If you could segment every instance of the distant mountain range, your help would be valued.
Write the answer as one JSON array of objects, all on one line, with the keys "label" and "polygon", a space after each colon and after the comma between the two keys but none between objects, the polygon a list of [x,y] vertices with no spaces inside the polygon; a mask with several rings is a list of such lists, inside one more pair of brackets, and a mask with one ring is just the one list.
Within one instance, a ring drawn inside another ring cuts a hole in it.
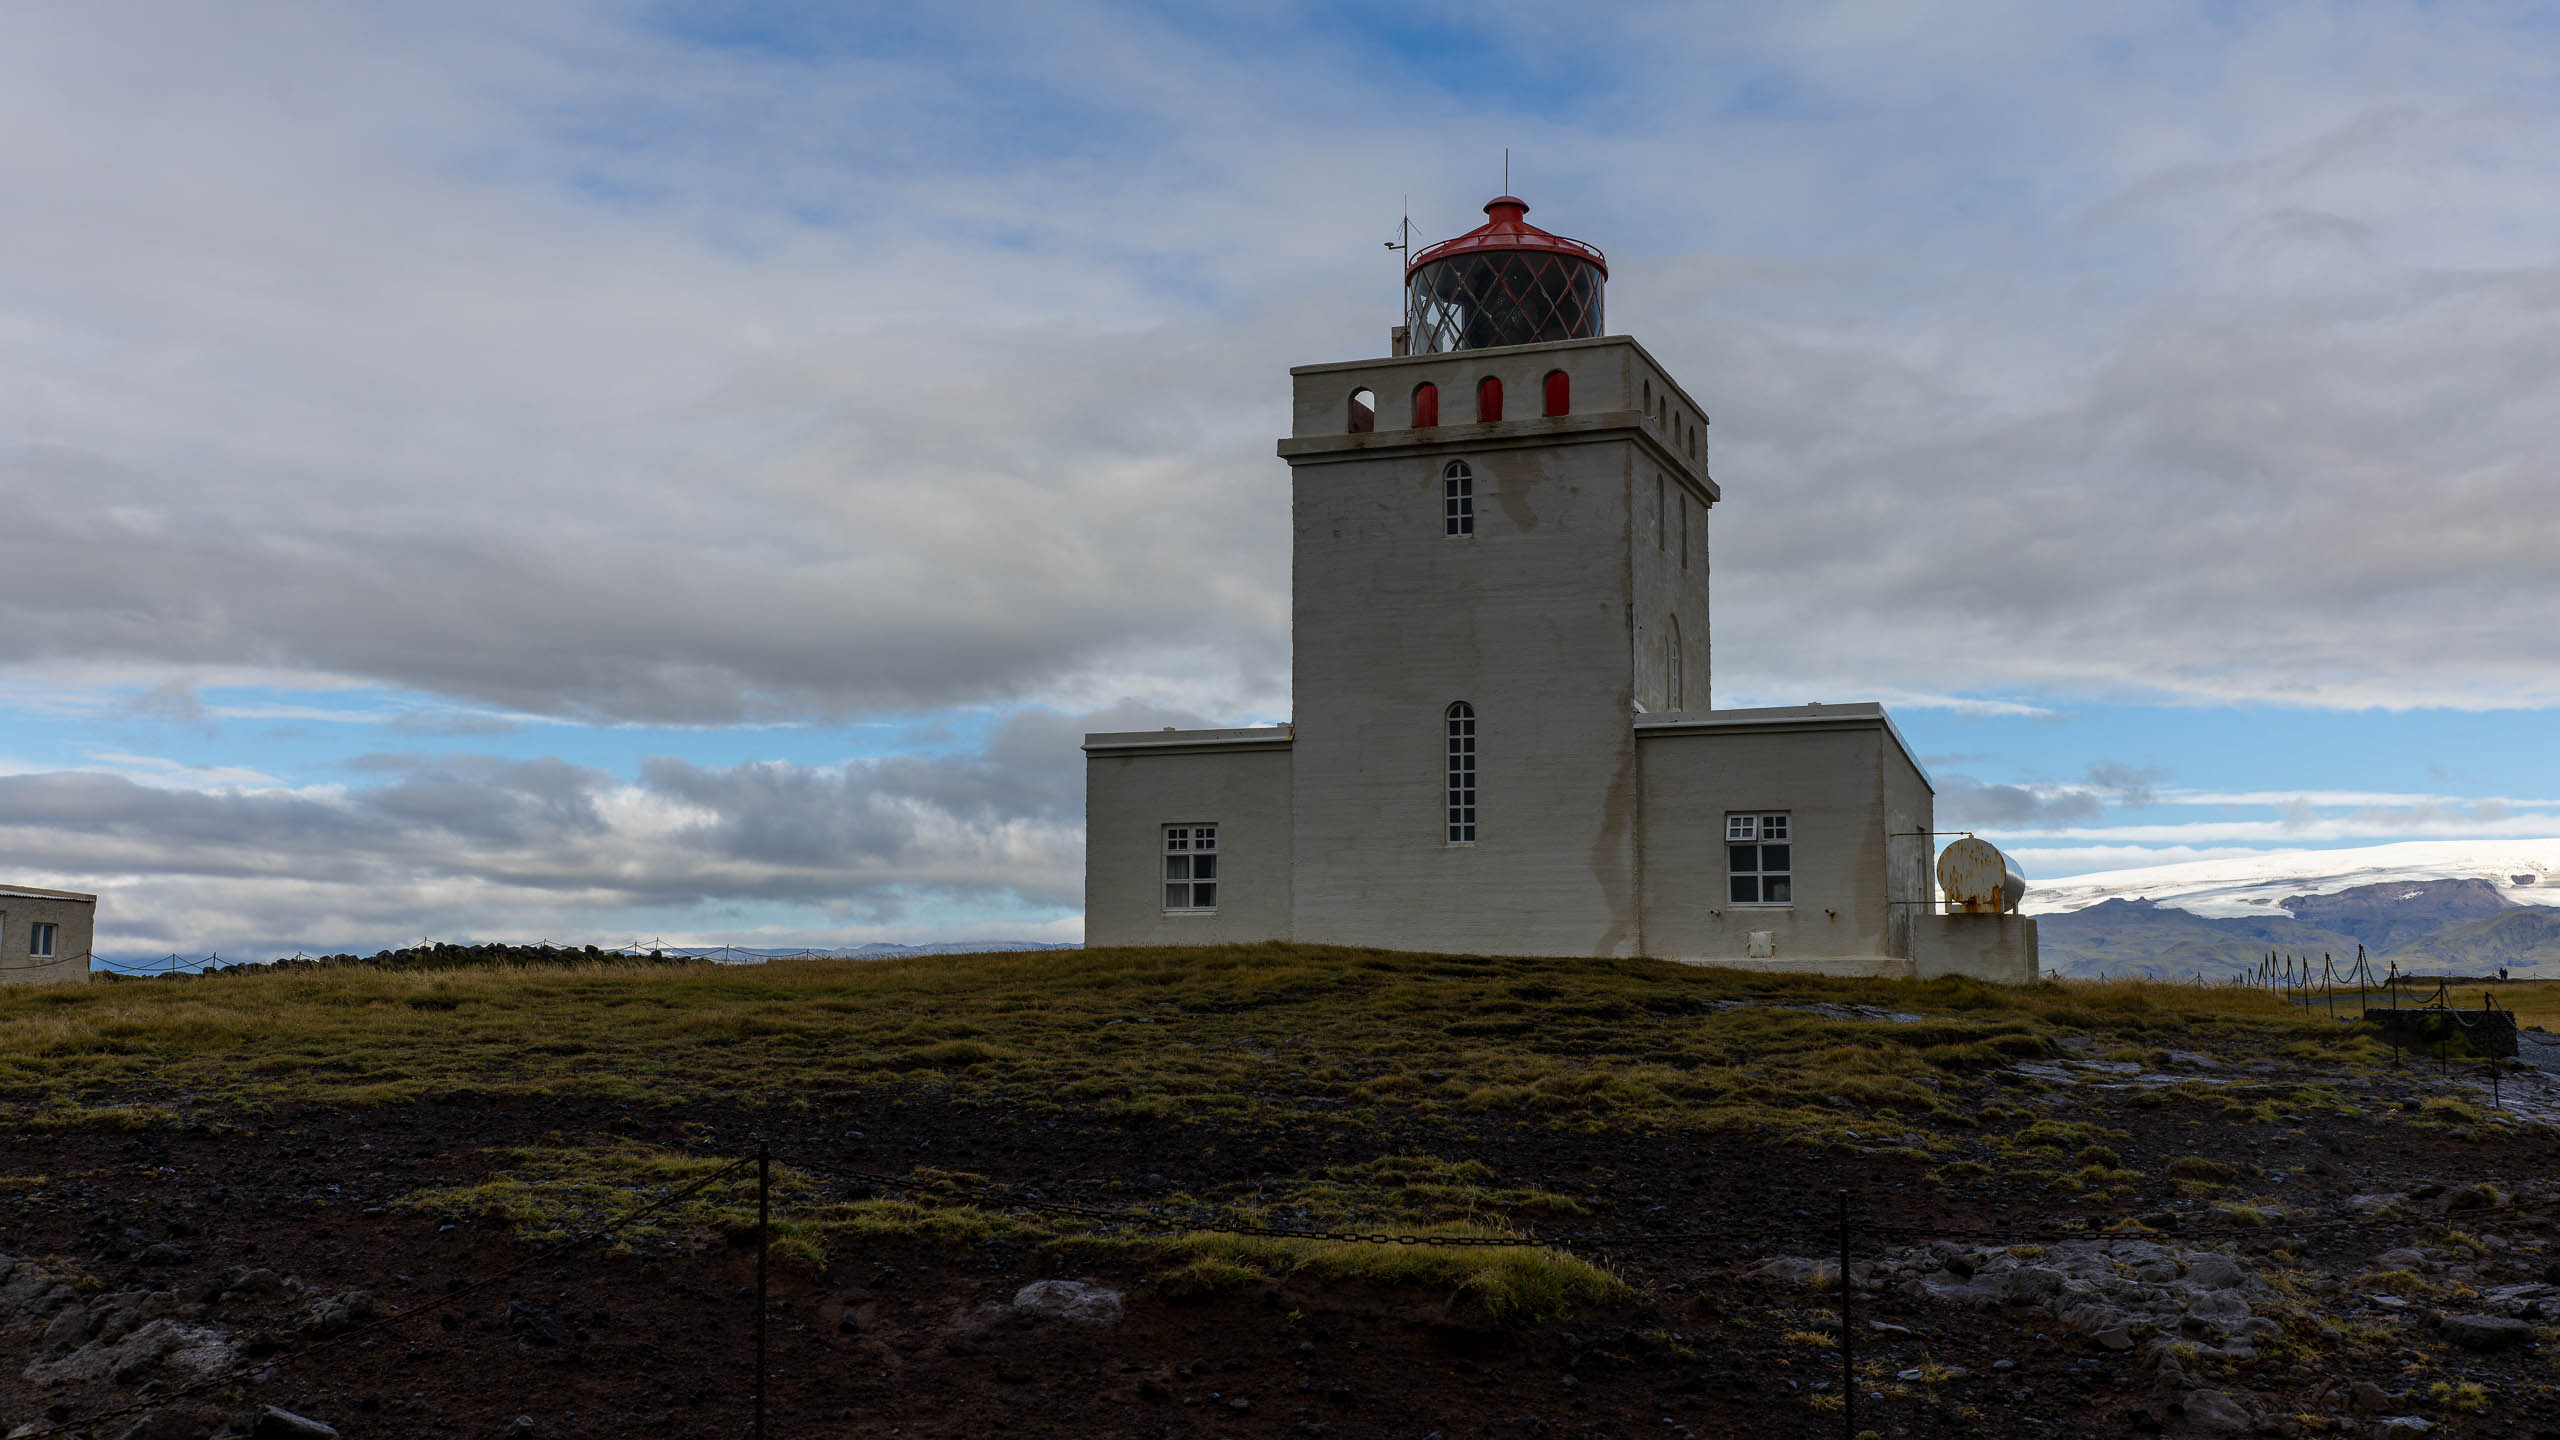
[{"label": "distant mountain range", "polygon": [[2223,976],[2251,972],[2269,951],[2351,964],[2361,945],[2378,970],[2483,976],[2505,968],[2514,978],[2560,978],[2560,839],[2498,843],[2426,842],[2335,851],[2310,851],[2069,877],[2031,889],[2027,909],[2037,914],[2045,967],[2067,975]]}]

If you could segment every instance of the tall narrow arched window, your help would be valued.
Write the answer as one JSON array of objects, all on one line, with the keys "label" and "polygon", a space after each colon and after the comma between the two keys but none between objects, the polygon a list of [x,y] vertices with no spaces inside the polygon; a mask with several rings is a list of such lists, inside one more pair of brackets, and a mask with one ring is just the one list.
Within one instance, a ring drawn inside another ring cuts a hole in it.
[{"label": "tall narrow arched window", "polygon": [[1450,538],[1469,537],[1475,533],[1475,502],[1474,479],[1470,465],[1463,461],[1452,461],[1444,469],[1444,534]]},{"label": "tall narrow arched window", "polygon": [[1498,377],[1487,376],[1479,382],[1477,389],[1478,421],[1482,423],[1499,422],[1503,417],[1503,387]]},{"label": "tall narrow arched window", "polygon": [[1477,837],[1477,796],[1476,715],[1471,705],[1464,701],[1451,704],[1446,712],[1446,840],[1452,844],[1473,844]]},{"label": "tall narrow arched window", "polygon": [[1685,708],[1683,660],[1681,633],[1677,617],[1668,617],[1665,633],[1665,683],[1666,708],[1671,711],[1679,711]]},{"label": "tall narrow arched window", "polygon": [[1544,416],[1557,417],[1569,414],[1571,409],[1569,376],[1562,369],[1548,373],[1544,378],[1543,386]]},{"label": "tall narrow arched window", "polygon": [[1348,415],[1347,432],[1354,434],[1373,433],[1375,428],[1376,410],[1375,396],[1372,391],[1362,388],[1351,393],[1348,402]]},{"label": "tall narrow arched window", "polygon": [[1438,413],[1438,392],[1435,384],[1426,382],[1417,386],[1413,393],[1413,427],[1418,428],[1436,428],[1439,422]]}]

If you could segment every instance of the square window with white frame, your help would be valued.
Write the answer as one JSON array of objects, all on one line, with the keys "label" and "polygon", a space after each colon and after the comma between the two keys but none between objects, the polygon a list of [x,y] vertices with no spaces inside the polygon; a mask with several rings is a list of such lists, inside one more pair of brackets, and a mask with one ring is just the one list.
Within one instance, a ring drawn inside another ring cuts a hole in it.
[{"label": "square window with white frame", "polygon": [[1792,850],[1790,816],[1787,812],[1747,812],[1727,815],[1728,900],[1735,905],[1787,905],[1792,903]]},{"label": "square window with white frame", "polygon": [[57,940],[57,925],[49,922],[35,922],[30,927],[29,953],[31,957],[41,958],[54,956]]},{"label": "square window with white frame", "polygon": [[1216,910],[1218,883],[1218,826],[1211,824],[1164,825],[1163,829],[1164,903],[1165,912],[1199,913]]}]

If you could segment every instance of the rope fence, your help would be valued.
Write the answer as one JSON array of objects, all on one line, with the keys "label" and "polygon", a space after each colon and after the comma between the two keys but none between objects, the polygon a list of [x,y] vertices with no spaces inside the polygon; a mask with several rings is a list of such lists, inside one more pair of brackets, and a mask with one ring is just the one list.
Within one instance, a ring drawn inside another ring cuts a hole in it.
[{"label": "rope fence", "polygon": [[[1650,1229],[1633,1233],[1525,1232],[1510,1236],[1435,1234],[1365,1226],[1290,1225],[1235,1221],[1164,1206],[1097,1205],[1030,1193],[1025,1185],[1056,1186],[1056,1177],[1018,1183],[970,1182],[819,1164],[808,1172],[830,1183],[943,1203],[962,1197],[1003,1213],[1053,1216],[1104,1227],[1162,1233],[1455,1249],[1543,1249],[1570,1256],[1730,1246],[1736,1236],[1731,1227]],[[750,1440],[769,1438],[768,1379],[769,1258],[773,1225],[771,1149],[760,1143],[754,1156],[729,1160],[711,1171],[570,1237],[535,1247],[515,1263],[406,1308],[266,1358],[247,1376],[234,1370],[110,1409],[41,1423],[50,1427],[17,1433],[54,1440],[257,1380],[272,1379],[279,1370],[440,1312],[534,1268],[601,1243],[721,1182],[753,1173],[757,1200]],[[2156,1234],[2147,1217],[2126,1213],[1984,1225],[1863,1219],[1850,1186],[1838,1187],[1836,1216],[1827,1224],[1802,1210],[1803,1223],[1780,1230],[1763,1223],[1754,1239],[1838,1245],[1843,1399],[1853,1438],[1857,1385],[1852,1352],[1853,1251],[1857,1246],[1904,1245],[1930,1241],[1975,1241],[2007,1246],[2124,1236],[2128,1224]],[[2380,1235],[2436,1220],[2388,1213],[2259,1219],[2177,1212],[2174,1229],[2182,1239],[2274,1235],[2297,1244],[2305,1232],[2363,1231]],[[2554,1207],[2548,1200],[2508,1199],[2459,1211],[2463,1225],[2507,1217],[2549,1221]],[[1068,1177],[1067,1186],[1122,1183],[1108,1178]]]}]

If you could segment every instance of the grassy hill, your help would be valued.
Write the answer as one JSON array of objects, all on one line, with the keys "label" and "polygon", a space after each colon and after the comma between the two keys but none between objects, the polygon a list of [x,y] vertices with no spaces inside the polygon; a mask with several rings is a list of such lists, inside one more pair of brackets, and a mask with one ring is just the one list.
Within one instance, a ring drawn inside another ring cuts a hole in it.
[{"label": "grassy hill", "polygon": [[[737,1434],[753,1277],[754,1154],[775,1159],[777,1412],[802,1434],[848,1414],[907,1435],[1595,1433],[1838,1434],[1822,1273],[1841,1196],[1851,1194],[1861,1258],[1903,1267],[1867,1290],[1862,1358],[1884,1434],[2023,1434],[2064,1406],[2112,1434],[2208,1382],[2267,1415],[2303,1412],[2337,1373],[2470,1384],[2458,1358],[2316,1297],[2435,1293],[2438,1272],[2368,1283],[2369,1252],[2404,1244],[2477,1246],[2440,1279],[2444,1305],[2540,1270],[2543,1246],[2484,1196],[2560,1194],[2560,1163],[2482,1093],[2264,992],[2131,982],[1887,982],[1758,975],[1656,962],[1425,955],[1278,945],[703,966],[298,967],[0,992],[0,1256],[23,1269],[7,1293],[76,1309],[0,1317],[0,1423],[60,1411],[93,1433],[124,1433],[149,1363],[82,1382],[41,1380],[159,1297],[258,1351],[220,1403],[276,1403],[359,1434],[497,1433],[540,1404],[542,1435]],[[2252,1268],[2255,1304],[2292,1306],[2263,1362],[2190,1344],[2181,1380],[2098,1343],[2053,1305],[1999,1310],[1932,1299],[1946,1245],[1972,1270],[2085,1262],[2093,1285],[2123,1278],[2081,1250],[2124,1241]],[[1125,1322],[1067,1334],[1024,1317],[1017,1297],[1050,1278],[1120,1291]],[[296,1369],[313,1312],[449,1306]],[[2557,1401],[2545,1362],[2527,1355],[2489,1377],[2521,1408]],[[209,1435],[224,1411],[142,1432]],[[2407,1192],[2378,1215],[2349,1208],[2366,1191]],[[604,1232],[574,1257],[532,1249]]]},{"label": "grassy hill", "polygon": [[2421,969],[2484,976],[2502,967],[2519,977],[2560,978],[2560,910],[2541,907],[2517,907],[2489,917],[2436,930],[2410,942],[2385,957],[2397,961],[2403,970]]}]

